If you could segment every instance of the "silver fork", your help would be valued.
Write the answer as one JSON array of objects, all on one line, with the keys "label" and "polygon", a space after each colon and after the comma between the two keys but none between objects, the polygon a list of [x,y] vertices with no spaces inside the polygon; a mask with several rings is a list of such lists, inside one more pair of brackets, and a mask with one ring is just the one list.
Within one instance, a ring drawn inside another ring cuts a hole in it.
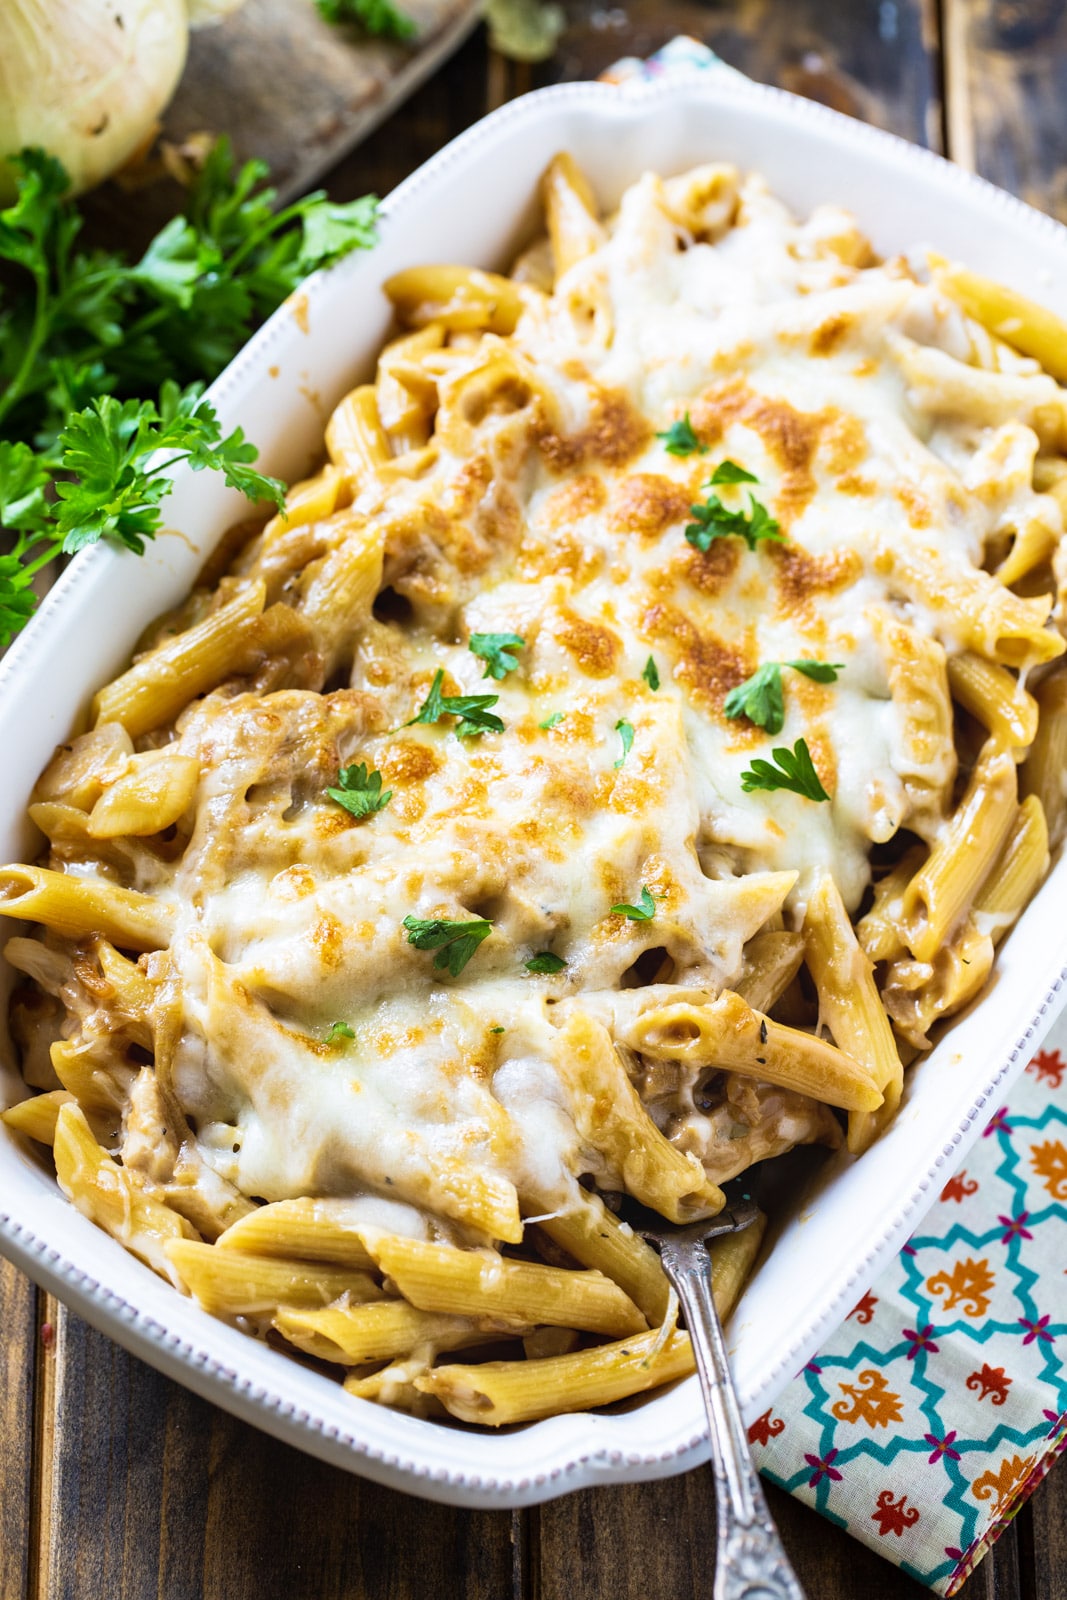
[{"label": "silver fork", "polygon": [[804,1600],[804,1593],[792,1569],[765,1500],[750,1453],[712,1291],[711,1259],[707,1246],[712,1239],[750,1227],[759,1214],[755,1202],[745,1196],[713,1218],[686,1225],[672,1225],[648,1209],[626,1201],[622,1213],[636,1231],[659,1251],[665,1272],[678,1295],[694,1350],[708,1419],[716,1497],[717,1545],[713,1600]]}]

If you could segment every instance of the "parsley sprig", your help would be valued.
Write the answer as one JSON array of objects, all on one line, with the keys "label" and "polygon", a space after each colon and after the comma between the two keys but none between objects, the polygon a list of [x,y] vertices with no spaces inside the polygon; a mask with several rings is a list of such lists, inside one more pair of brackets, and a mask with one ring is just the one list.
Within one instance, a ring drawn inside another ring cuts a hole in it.
[{"label": "parsley sprig", "polygon": [[613,905],[610,909],[612,914],[620,914],[632,921],[646,921],[651,920],[655,912],[655,901],[647,886],[643,886],[637,904],[622,903]]},{"label": "parsley sprig", "polygon": [[[755,551],[761,540],[783,541],[784,537],[777,520],[768,513],[765,506],[749,491],[749,511],[727,508],[719,495],[713,493],[703,502],[691,505],[690,510],[694,520],[685,527],[685,538],[704,554],[717,537],[742,536],[751,551]],[[731,460],[725,460],[717,466],[705,488],[720,486],[756,483],[758,479]]]},{"label": "parsley sprig", "polygon": [[172,488],[169,473],[182,461],[196,470],[219,470],[228,484],[254,499],[284,505],[284,484],[253,469],[257,451],[238,428],[224,438],[216,414],[196,384],[183,391],[170,381],[164,384],[159,403],[101,397],[71,417],[54,446],[62,476],[56,478],[44,460],[21,441],[0,440],[0,526],[16,536],[8,552],[0,556],[0,645],[7,644],[31,616],[36,601],[31,586],[34,575],[60,552],[73,553],[102,539],[140,554],[160,527],[160,503]]},{"label": "parsley sprig", "polygon": [[469,648],[474,655],[487,663],[482,678],[490,676],[499,682],[519,666],[517,657],[513,652],[524,647],[524,638],[513,633],[472,633],[469,640]]},{"label": "parsley sprig", "polygon": [[[263,163],[249,162],[236,172],[229,145],[219,141],[190,189],[185,212],[169,221],[136,262],[112,252],[79,248],[82,215],[65,197],[70,183],[62,164],[38,149],[9,158],[18,185],[15,202],[0,212],[0,527],[16,537],[0,561],[0,643],[20,630],[34,610],[31,578],[57,554],[105,538],[137,551],[158,530],[168,470],[180,461],[226,471],[227,480],[257,498],[276,499],[276,485],[253,471],[255,451],[238,432],[223,439],[212,410],[200,398],[200,386],[217,375],[261,321],[313,270],[375,241],[376,202],[372,196],[341,206],[316,193],[276,212]],[[170,457],[147,468],[155,450],[170,451]]]},{"label": "parsley sprig", "polygon": [[650,655],[642,671],[641,677],[652,691],[658,691],[660,687],[660,675],[654,657]]},{"label": "parsley sprig", "polygon": [[418,32],[414,22],[392,4],[392,0],[315,0],[316,7],[325,20],[334,24],[354,22],[369,36],[406,41],[414,38]]},{"label": "parsley sprig", "polygon": [[481,943],[492,931],[492,923],[485,919],[454,921],[446,919],[420,919],[410,915],[402,920],[409,943],[419,950],[431,950],[436,952],[433,963],[434,969],[447,970],[454,977],[459,976]]},{"label": "parsley sprig", "polygon": [[656,434],[656,438],[664,442],[665,449],[668,454],[678,457],[686,457],[692,454],[707,454],[708,446],[702,443],[694,429],[687,411],[682,418],[677,420],[666,430]]},{"label": "parsley sprig", "polygon": [[724,703],[724,714],[731,719],[743,717],[773,735],[779,734],[784,724],[784,708],[782,668],[788,667],[819,683],[827,684],[835,681],[844,664],[802,659],[793,661],[765,663],[752,675],[728,694]]},{"label": "parsley sprig", "polygon": [[437,669],[428,695],[419,712],[403,726],[437,723],[443,716],[452,715],[461,719],[455,729],[458,738],[479,737],[484,731],[503,732],[505,726],[502,720],[488,709],[499,701],[498,695],[473,695],[447,696],[440,693],[444,677],[443,669]]},{"label": "parsley sprig", "polygon": [[392,790],[382,793],[382,774],[377,770],[369,772],[365,763],[339,768],[338,787],[327,788],[328,796],[358,819],[366,818],[384,809],[392,798]]},{"label": "parsley sprig", "polygon": [[565,960],[554,953],[545,951],[536,954],[524,963],[525,969],[532,974],[541,974],[548,975],[557,974],[567,966]]},{"label": "parsley sprig", "polygon": [[772,752],[774,764],[759,758],[753,760],[751,766],[742,773],[741,784],[744,792],[759,790],[773,791],[781,789],[790,791],[816,802],[829,801],[831,797],[824,788],[816,772],[806,741],[802,738],[796,741],[792,751],[785,747],[775,747]]},{"label": "parsley sprig", "polygon": [[626,719],[621,719],[615,723],[615,731],[619,734],[622,748],[620,756],[613,764],[616,769],[620,769],[624,764],[629,754],[633,744],[635,730],[632,724]]},{"label": "parsley sprig", "polygon": [[333,1045],[342,1039],[347,1040],[352,1040],[356,1037],[354,1031],[350,1025],[342,1020],[332,1022],[323,1042],[328,1045]]}]

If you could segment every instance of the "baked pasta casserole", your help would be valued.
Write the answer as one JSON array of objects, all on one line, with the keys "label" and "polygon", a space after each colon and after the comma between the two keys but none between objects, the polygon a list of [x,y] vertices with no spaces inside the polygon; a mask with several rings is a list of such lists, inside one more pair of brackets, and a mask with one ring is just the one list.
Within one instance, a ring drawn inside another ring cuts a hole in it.
[{"label": "baked pasta casserole", "polygon": [[[143,636],[129,669],[95,696],[90,727],[56,751],[29,809],[48,845],[38,864],[0,868],[0,913],[33,925],[5,946],[18,975],[10,1024],[33,1095],[4,1113],[9,1128],[52,1146],[59,1185],[80,1210],[211,1312],[342,1371],[352,1395],[491,1425],[605,1404],[690,1372],[693,1358],[657,1256],[616,1214],[621,1193],[678,1222],[716,1213],[726,1182],[801,1143],[865,1148],[900,1102],[905,1067],[987,982],[997,945],[1041,881],[1064,808],[1067,678],[1059,669],[1067,562],[1067,340],[1047,312],[939,258],[878,260],[850,216],[830,205],[797,222],[759,179],[720,165],[635,182],[608,217],[566,154],[544,176],[546,231],[505,276],[458,266],[411,268],[386,283],[399,325],[376,370],[329,418],[325,465],[289,492],[285,513],[227,537],[189,599]],[[717,1292],[728,1308],[759,1245],[754,1231],[716,1245]]]}]

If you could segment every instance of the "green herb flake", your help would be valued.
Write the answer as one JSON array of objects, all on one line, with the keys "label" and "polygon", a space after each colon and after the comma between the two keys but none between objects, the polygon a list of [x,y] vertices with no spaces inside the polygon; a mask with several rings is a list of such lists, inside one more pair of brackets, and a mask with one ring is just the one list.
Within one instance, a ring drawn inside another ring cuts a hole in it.
[{"label": "green herb flake", "polygon": [[418,31],[413,21],[388,0],[315,0],[316,7],[325,20],[331,24],[354,23],[368,36],[404,41],[413,39]]},{"label": "green herb flake", "polygon": [[474,655],[487,663],[482,677],[491,677],[499,681],[519,666],[518,660],[513,652],[524,647],[524,638],[512,633],[475,633],[470,636],[469,647]]},{"label": "green herb flake", "polygon": [[613,905],[610,909],[612,914],[620,914],[632,921],[646,921],[651,920],[655,912],[655,903],[652,895],[647,887],[643,886],[638,905],[623,903]]},{"label": "green herb flake", "polygon": [[782,664],[800,672],[810,679],[821,684],[827,684],[835,682],[840,672],[845,670],[845,664],[824,662],[806,658],[786,662]]},{"label": "green herb flake", "polygon": [[656,433],[656,438],[664,442],[665,452],[676,457],[686,457],[693,454],[706,454],[708,449],[701,441],[693,428],[687,411],[683,418],[676,420],[666,431]]},{"label": "green herb flake", "polygon": [[660,675],[654,658],[650,655],[643,669],[641,676],[651,690],[658,691],[660,687]]},{"label": "green herb flake", "polygon": [[724,703],[724,714],[731,719],[743,717],[774,735],[780,732],[784,723],[784,706],[780,663],[770,662],[760,667],[756,672],[728,694]]},{"label": "green herb flake", "polygon": [[712,486],[735,484],[754,484],[759,482],[758,478],[730,459],[724,459],[715,469],[709,481]]},{"label": "green herb flake", "polygon": [[564,719],[564,712],[555,712],[543,721],[538,724],[539,728],[543,730],[548,731],[559,725]]},{"label": "green herb flake", "polygon": [[615,725],[615,730],[620,736],[622,752],[619,758],[613,763],[616,770],[621,768],[625,762],[631,750],[634,738],[634,729],[632,724],[624,719],[620,719]]},{"label": "green herb flake", "polygon": [[696,548],[706,554],[715,538],[737,536],[744,539],[750,550],[755,551],[761,540],[784,541],[779,524],[749,492],[749,513],[727,508],[718,495],[713,494],[704,502],[691,505],[690,510],[694,520],[685,527],[685,538]]},{"label": "green herb flake", "polygon": [[340,1039],[351,1040],[355,1039],[355,1034],[350,1025],[343,1021],[333,1021],[325,1037],[325,1045],[333,1045]]},{"label": "green herb flake", "polygon": [[504,1027],[499,1025],[495,1025],[489,1029],[489,1032],[493,1034],[502,1034],[506,1031]]},{"label": "green herb flake", "polygon": [[419,710],[404,726],[419,724],[436,724],[443,716],[452,715],[461,718],[455,730],[458,738],[476,737],[487,731],[503,732],[505,724],[488,709],[497,704],[499,699],[498,695],[473,695],[445,696],[440,693],[444,677],[443,669],[436,670],[428,696]]},{"label": "green herb flake", "polygon": [[835,682],[845,664],[803,659],[790,661],[766,663],[727,696],[724,703],[724,712],[729,719],[743,716],[772,735],[778,734],[784,725],[784,708],[782,678],[782,667],[792,668],[812,680],[824,684]]},{"label": "green herb flake", "polygon": [[524,963],[525,969],[532,974],[555,974],[563,970],[566,965],[565,960],[550,952],[540,952]]},{"label": "green herb flake", "polygon": [[339,787],[327,789],[327,796],[359,819],[366,818],[384,809],[392,798],[392,791],[382,792],[382,775],[377,769],[369,773],[365,764],[355,765],[341,768],[338,777]]},{"label": "green herb flake", "polygon": [[417,949],[435,951],[434,968],[441,970],[447,969],[453,977],[459,976],[482,941],[493,931],[491,922],[484,919],[453,921],[445,919],[420,919],[410,915],[402,921],[409,942]]},{"label": "green herb flake", "polygon": [[751,766],[742,773],[741,782],[744,793],[759,790],[771,791],[784,789],[816,802],[829,801],[831,797],[824,788],[816,772],[806,741],[802,738],[797,740],[791,752],[786,746],[772,750],[774,765],[762,759],[753,759]]}]

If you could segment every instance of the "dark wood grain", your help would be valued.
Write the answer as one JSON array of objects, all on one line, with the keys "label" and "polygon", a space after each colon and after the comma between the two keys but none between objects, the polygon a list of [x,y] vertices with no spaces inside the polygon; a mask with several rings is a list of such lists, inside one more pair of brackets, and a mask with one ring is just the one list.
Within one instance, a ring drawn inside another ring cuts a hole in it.
[{"label": "dark wood grain", "polygon": [[0,1480],[0,1597],[20,1597],[25,1591],[29,1575],[32,1522],[34,1392],[35,1360],[37,1347],[36,1292],[32,1284],[10,1264],[0,1260]]},{"label": "dark wood grain", "polygon": [[944,0],[946,50],[946,118],[953,158],[1062,219],[1067,219],[1067,5],[1064,0]]},{"label": "dark wood grain", "polygon": [[[41,1511],[41,1565],[35,1600],[392,1600],[461,1600],[509,1595],[512,1575],[511,1516],[507,1513],[461,1513],[391,1492],[313,1460],[237,1421],[168,1381],[68,1312],[60,1311],[56,1332],[56,1380],[52,1423],[50,1490]],[[22,1593],[13,1586],[0,1590],[5,1600]]]},{"label": "dark wood grain", "polygon": [[567,28],[555,57],[536,73],[538,83],[595,76],[622,55],[646,56],[678,34],[688,34],[705,42],[730,64],[756,80],[781,86],[937,149],[941,144],[940,68],[935,0],[788,0],[635,0],[623,7],[610,8],[592,0],[570,0]]}]

